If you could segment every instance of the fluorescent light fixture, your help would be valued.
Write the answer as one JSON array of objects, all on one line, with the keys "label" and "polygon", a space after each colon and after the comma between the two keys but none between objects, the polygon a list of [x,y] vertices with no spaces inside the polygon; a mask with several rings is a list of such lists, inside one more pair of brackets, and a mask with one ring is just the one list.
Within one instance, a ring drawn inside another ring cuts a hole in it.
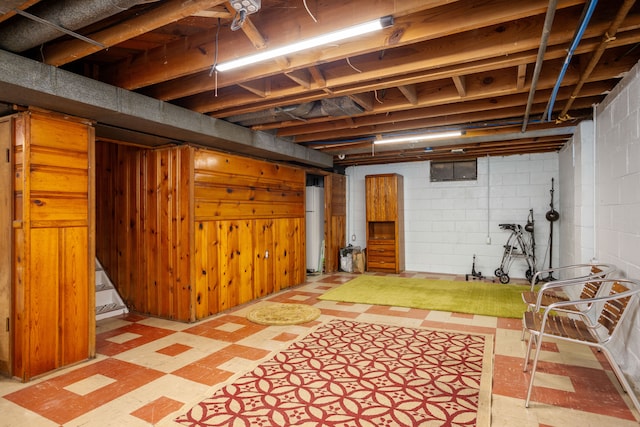
[{"label": "fluorescent light fixture", "polygon": [[365,34],[385,28],[393,25],[393,16],[386,16],[375,20],[312,38],[271,50],[266,51],[221,63],[216,65],[215,70],[222,72],[249,65],[312,48]]},{"label": "fluorescent light fixture", "polygon": [[418,142],[427,140],[438,139],[450,138],[460,136],[464,133],[458,129],[457,131],[439,132],[415,135],[411,135],[399,137],[385,138],[373,140],[375,144],[386,144],[408,142]]}]

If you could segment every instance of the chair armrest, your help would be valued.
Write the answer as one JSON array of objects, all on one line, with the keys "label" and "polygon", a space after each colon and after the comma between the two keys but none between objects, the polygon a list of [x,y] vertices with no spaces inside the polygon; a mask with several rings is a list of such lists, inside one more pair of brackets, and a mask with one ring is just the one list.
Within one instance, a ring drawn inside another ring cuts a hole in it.
[{"label": "chair armrest", "polygon": [[537,295],[535,307],[537,312],[541,307],[542,301],[545,293],[551,293],[573,286],[578,286],[583,287],[586,283],[591,282],[595,279],[593,278],[571,278],[573,279],[560,280],[546,283],[539,288],[536,293]]},{"label": "chair armrest", "polygon": [[595,307],[603,307],[600,303],[630,297],[640,293],[640,282],[636,280],[626,279],[596,279],[595,281],[612,283],[617,282],[621,284],[629,284],[633,286],[629,289],[622,292],[610,293],[607,295],[591,298],[587,298],[576,300],[560,301],[551,304],[544,309],[543,316],[543,327],[548,317],[553,316],[552,312],[557,311],[565,312],[569,311],[565,307],[573,306],[574,307],[584,306],[587,309],[583,311],[575,311],[571,310],[570,313],[586,319],[588,324],[592,324],[589,317],[589,311]]},{"label": "chair armrest", "polygon": [[[576,280],[582,280],[595,277],[605,278],[617,270],[615,266],[608,264],[573,264],[575,265],[570,265],[550,268],[537,271],[532,278],[530,284],[532,292],[534,288],[541,279],[544,274],[561,273],[567,271],[589,268],[589,273],[567,279],[552,281],[554,282],[546,282],[544,286],[554,283]],[[592,272],[591,270],[594,266],[602,270],[599,272]]]}]

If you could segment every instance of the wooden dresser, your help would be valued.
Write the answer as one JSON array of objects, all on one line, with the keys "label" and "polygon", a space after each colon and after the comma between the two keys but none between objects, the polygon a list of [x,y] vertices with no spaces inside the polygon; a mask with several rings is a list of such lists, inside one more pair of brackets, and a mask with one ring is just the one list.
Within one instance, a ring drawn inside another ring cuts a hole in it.
[{"label": "wooden dresser", "polygon": [[396,174],[380,174],[365,176],[366,196],[367,269],[369,271],[398,273],[404,270],[404,222],[403,176]]}]

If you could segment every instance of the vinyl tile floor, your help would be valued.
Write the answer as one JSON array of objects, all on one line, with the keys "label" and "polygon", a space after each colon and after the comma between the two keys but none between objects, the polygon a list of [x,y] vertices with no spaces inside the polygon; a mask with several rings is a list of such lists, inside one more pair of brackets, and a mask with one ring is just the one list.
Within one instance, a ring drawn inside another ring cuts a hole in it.
[{"label": "vinyl tile floor", "polygon": [[[215,388],[246,371],[303,336],[321,322],[336,318],[401,325],[411,327],[430,327],[494,335],[494,351],[491,426],[563,426],[611,426],[622,427],[638,425],[638,414],[621,388],[604,356],[585,346],[549,341],[544,344],[530,407],[523,406],[530,375],[521,369],[527,341],[521,341],[521,320],[414,309],[321,301],[316,297],[356,276],[346,273],[309,276],[305,283],[196,323],[189,324],[132,314],[99,321],[97,327],[97,357],[24,384],[11,379],[0,378],[0,426],[175,426],[173,419],[210,395]],[[249,310],[268,301],[310,304],[320,308],[322,314],[316,321],[296,326],[263,326],[249,322],[245,317]],[[464,280],[464,277],[407,272],[402,276]]]}]

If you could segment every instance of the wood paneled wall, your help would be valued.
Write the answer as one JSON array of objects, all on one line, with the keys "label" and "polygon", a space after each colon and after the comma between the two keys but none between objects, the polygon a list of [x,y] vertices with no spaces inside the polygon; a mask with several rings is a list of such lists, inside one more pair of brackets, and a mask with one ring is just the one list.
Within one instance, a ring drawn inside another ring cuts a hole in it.
[{"label": "wood paneled wall", "polygon": [[195,251],[196,263],[195,267],[196,315],[198,319],[303,282],[306,278],[305,261],[305,236],[304,221],[305,173],[302,169],[236,156],[194,148],[194,167]]},{"label": "wood paneled wall", "polygon": [[190,266],[191,236],[190,198],[191,152],[188,147],[167,148],[154,150],[124,145],[96,142],[97,241],[96,252],[105,270],[117,287],[126,304],[135,311],[171,319],[189,320],[191,316]]},{"label": "wood paneled wall", "polygon": [[13,220],[14,279],[13,284],[13,320],[14,346],[13,375],[26,380],[54,369],[92,357],[95,353],[95,302],[94,225],[93,176],[93,126],[79,119],[38,111],[27,111],[8,118],[13,124],[14,203]]},{"label": "wood paneled wall", "polygon": [[306,278],[305,263],[304,197],[305,173],[302,169],[186,146],[153,150],[98,141],[97,146],[97,251],[99,259],[129,306],[135,311],[183,321],[197,320],[295,284],[303,283]]}]

